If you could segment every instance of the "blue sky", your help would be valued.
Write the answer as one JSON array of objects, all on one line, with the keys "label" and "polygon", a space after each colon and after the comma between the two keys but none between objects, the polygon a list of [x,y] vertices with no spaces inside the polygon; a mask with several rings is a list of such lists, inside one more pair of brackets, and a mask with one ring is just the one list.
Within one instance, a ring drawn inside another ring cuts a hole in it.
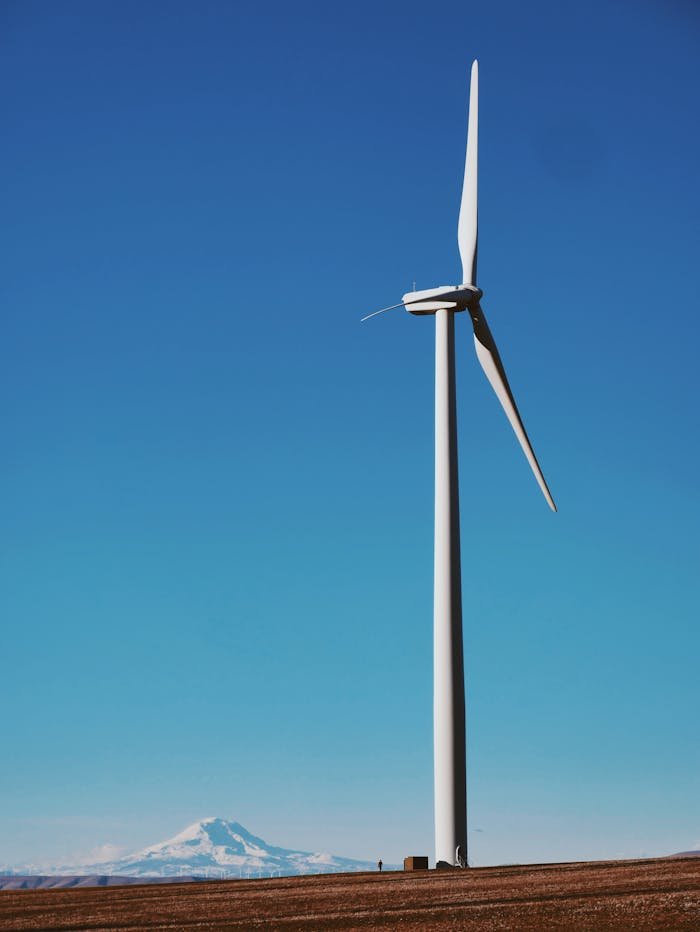
[{"label": "blue sky", "polygon": [[700,15],[691,2],[294,4],[81,2],[5,2],[0,10],[1,181],[0,384],[4,396],[0,584],[2,618],[0,864],[80,854],[106,842],[130,848],[154,842],[204,815],[231,817],[276,844],[388,860],[432,851],[432,532],[433,326],[397,311],[360,325],[361,315],[398,300],[414,281],[425,288],[461,278],[455,231],[463,166],[469,64],[480,59],[480,278],[486,309],[527,426],[561,512],[551,515],[473,354],[469,321],[457,321],[471,857],[475,864],[663,854],[700,845],[698,705],[698,283]]}]

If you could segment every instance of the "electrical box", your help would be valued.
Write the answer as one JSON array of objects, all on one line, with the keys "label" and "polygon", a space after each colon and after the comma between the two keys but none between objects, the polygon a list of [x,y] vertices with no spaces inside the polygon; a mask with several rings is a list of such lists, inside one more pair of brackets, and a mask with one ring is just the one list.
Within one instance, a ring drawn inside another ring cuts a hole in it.
[{"label": "electrical box", "polygon": [[407,871],[428,870],[428,856],[412,856],[404,858],[404,870]]}]

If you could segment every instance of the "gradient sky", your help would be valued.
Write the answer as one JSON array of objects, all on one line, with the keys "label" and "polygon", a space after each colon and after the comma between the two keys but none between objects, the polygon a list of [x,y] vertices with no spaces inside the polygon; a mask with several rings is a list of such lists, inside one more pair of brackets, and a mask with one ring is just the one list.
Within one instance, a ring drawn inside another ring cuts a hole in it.
[{"label": "gradient sky", "polygon": [[663,854],[700,846],[698,558],[699,499],[698,338],[700,12],[690,0],[453,3],[43,2],[5,0],[0,7],[1,358],[2,426],[0,864],[81,856],[105,842],[130,849],[162,839],[202,816],[221,815],[280,845],[390,861],[432,851],[432,652],[433,322],[395,311],[361,325],[358,318],[410,290],[460,281],[456,228],[463,165],[469,64],[480,59],[480,262],[484,304],[534,445],[561,512],[551,515],[473,354],[470,323],[458,319],[458,389],[469,776],[470,858],[475,864]]}]

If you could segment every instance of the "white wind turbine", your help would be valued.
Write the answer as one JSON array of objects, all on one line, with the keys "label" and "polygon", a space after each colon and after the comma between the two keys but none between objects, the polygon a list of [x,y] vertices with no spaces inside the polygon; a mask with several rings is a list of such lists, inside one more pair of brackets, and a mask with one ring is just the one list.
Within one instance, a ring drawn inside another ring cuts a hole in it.
[{"label": "white wind turbine", "polygon": [[462,284],[406,293],[400,303],[369,315],[362,320],[401,306],[414,315],[435,315],[436,323],[434,616],[434,770],[435,792],[435,866],[467,866],[465,701],[462,620],[454,336],[454,314],[467,309],[472,319],[476,355],[508,418],[550,509],[557,510],[521,420],[498,350],[479,302],[484,292],[476,286],[477,236],[478,61],[472,63],[465,172],[458,226],[458,241],[463,270]]}]

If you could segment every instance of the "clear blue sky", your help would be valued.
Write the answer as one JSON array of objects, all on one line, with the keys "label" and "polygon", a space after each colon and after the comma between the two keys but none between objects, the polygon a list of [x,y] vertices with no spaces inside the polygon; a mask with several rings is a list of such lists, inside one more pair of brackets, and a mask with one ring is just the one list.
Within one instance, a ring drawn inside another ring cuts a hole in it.
[{"label": "clear blue sky", "polygon": [[469,321],[457,322],[471,858],[477,863],[663,854],[700,845],[698,619],[698,324],[700,12],[693,2],[281,3],[4,2],[0,8],[1,358],[2,426],[0,863],[84,853],[100,843],[145,846],[208,814],[233,818],[276,844],[389,860],[432,851],[432,531],[433,329],[431,321],[393,312],[361,325],[362,314],[399,300],[403,291],[460,280],[456,231],[465,138],[468,67],[480,58],[480,276],[486,310],[560,513],[551,515],[473,354]]}]

